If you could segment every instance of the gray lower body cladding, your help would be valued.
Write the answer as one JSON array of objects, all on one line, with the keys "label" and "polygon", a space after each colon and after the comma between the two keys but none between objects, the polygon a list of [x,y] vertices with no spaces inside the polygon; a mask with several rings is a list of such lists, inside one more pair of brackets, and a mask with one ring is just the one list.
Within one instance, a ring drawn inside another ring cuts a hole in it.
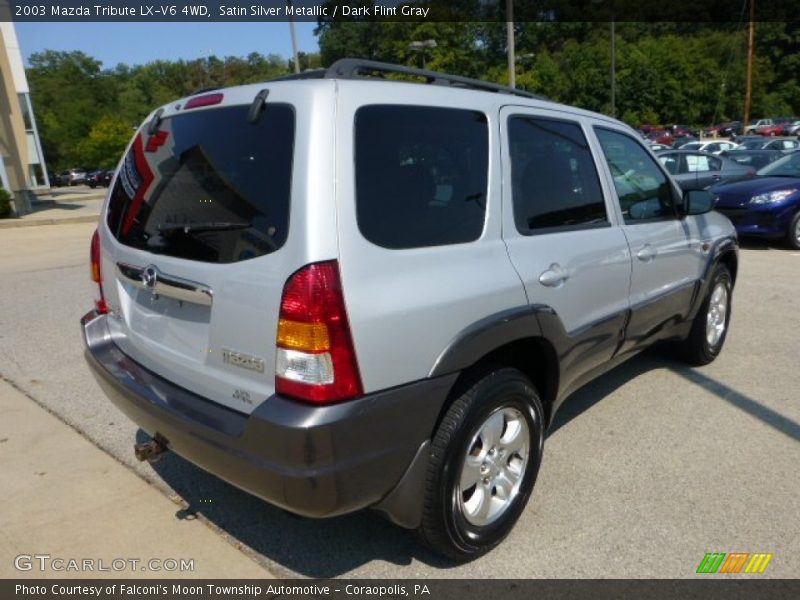
[{"label": "gray lower body cladding", "polygon": [[429,439],[456,374],[429,379],[338,404],[323,406],[305,404],[275,395],[264,400],[249,416],[227,408],[178,387],[126,357],[110,338],[105,317],[91,313],[82,319],[87,360],[95,377],[112,402],[135,423],[179,455],[236,486],[286,510],[308,517],[332,517],[378,504],[385,496],[398,494],[397,487],[421,446]]}]

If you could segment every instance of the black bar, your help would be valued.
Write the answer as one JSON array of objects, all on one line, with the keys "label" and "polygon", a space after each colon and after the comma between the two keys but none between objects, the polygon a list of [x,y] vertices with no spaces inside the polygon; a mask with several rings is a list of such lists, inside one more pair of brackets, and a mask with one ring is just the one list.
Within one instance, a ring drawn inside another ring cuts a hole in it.
[{"label": "black bar", "polygon": [[106,600],[184,600],[206,598],[213,600],[271,598],[291,599],[372,600],[411,598],[422,600],[470,600],[474,598],[501,598],[505,600],[529,600],[533,598],[575,600],[639,600],[646,598],[685,600],[753,600],[800,597],[800,580],[764,580],[761,575],[738,575],[733,578],[717,575],[705,575],[701,579],[683,580],[445,580],[438,579],[350,580],[345,579],[331,580],[298,579],[294,580],[163,579],[141,580],[78,580],[72,579],[0,580],[0,597],[5,600],[20,599],[84,600],[91,598]]},{"label": "black bar", "polygon": [[[170,0],[166,2],[151,0],[0,0],[0,21],[74,22],[285,22],[289,20],[313,22],[361,21],[372,22],[506,22],[505,2],[482,2],[470,0],[376,0],[361,11],[363,2],[328,2],[324,0],[295,0],[291,5],[291,15],[284,0],[261,0],[257,2],[239,2],[228,0]],[[608,22],[612,20],[619,22],[737,22],[750,19],[742,10],[743,0],[671,0],[667,2],[645,2],[637,0],[515,0],[514,5],[514,21],[519,22]],[[797,22],[800,18],[796,0],[766,0],[755,3],[755,21]]]}]

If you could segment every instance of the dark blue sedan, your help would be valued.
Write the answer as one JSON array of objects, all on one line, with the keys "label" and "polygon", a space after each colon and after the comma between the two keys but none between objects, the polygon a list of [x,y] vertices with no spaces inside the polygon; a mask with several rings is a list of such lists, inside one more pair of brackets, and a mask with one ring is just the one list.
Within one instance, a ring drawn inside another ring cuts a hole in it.
[{"label": "dark blue sedan", "polygon": [[750,180],[713,186],[710,191],[719,197],[715,209],[730,218],[740,236],[754,236],[785,239],[791,248],[800,249],[800,152],[796,152],[776,161],[757,171],[757,177]]}]

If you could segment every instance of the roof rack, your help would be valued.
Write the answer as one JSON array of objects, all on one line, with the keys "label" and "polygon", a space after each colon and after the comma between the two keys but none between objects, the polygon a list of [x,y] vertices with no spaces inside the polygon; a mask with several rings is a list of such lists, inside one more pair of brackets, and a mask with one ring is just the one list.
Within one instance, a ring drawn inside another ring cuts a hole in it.
[{"label": "roof rack", "polygon": [[315,79],[325,78],[327,73],[326,69],[318,68],[320,69],[312,69],[301,72],[269,79],[268,81],[287,81],[292,80]]},{"label": "roof rack", "polygon": [[365,79],[374,78],[376,74],[398,73],[424,79],[427,84],[439,85],[509,94],[529,98],[545,100],[543,96],[501,85],[465,77],[388,63],[350,58],[345,58],[334,62],[328,69],[317,69],[277,78],[270,81],[327,78],[350,79]]}]

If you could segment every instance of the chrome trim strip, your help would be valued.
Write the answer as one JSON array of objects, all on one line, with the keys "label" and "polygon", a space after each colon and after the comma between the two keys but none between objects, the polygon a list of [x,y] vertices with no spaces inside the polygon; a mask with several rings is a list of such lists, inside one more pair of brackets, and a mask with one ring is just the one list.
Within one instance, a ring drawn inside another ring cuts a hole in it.
[{"label": "chrome trim strip", "polygon": [[211,307],[213,300],[213,290],[207,285],[178,277],[162,273],[153,264],[146,267],[140,267],[123,263],[117,263],[117,272],[125,281],[134,286],[150,292],[155,296],[164,296],[178,300]]}]

